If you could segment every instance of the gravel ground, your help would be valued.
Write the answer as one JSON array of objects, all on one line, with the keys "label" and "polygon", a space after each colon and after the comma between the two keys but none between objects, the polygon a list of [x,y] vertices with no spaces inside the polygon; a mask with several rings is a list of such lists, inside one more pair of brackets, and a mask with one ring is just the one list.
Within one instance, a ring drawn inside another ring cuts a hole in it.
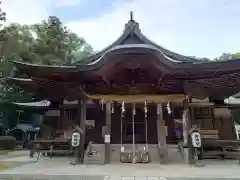
[{"label": "gravel ground", "polygon": [[46,157],[41,157],[39,161],[35,163],[27,156],[23,156],[21,157],[9,158],[3,162],[8,163],[22,163],[22,165],[18,167],[4,171],[0,172],[0,179],[3,179],[11,177],[11,179],[36,179],[40,178],[45,180],[49,179],[53,180],[56,179],[61,180],[70,179],[75,180],[79,179],[88,180],[104,180],[102,179],[111,180],[157,180],[165,179],[170,180],[178,180],[189,179],[197,180],[215,178],[220,179],[224,179],[235,178],[240,179],[240,172],[239,174],[240,165],[235,161],[207,161],[201,162],[202,167],[192,167],[188,165],[172,164],[165,165],[155,164],[123,164],[97,165],[79,165],[73,166],[69,164],[74,160],[70,158],[56,158],[50,159]]}]

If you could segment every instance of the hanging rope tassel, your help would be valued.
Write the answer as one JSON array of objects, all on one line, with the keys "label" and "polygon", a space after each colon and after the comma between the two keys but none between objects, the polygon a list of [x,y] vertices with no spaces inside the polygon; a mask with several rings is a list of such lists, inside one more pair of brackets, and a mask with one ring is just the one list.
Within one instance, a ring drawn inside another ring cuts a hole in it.
[{"label": "hanging rope tassel", "polygon": [[104,107],[104,99],[101,99],[102,111]]},{"label": "hanging rope tassel", "polygon": [[170,103],[168,101],[167,106],[167,111],[169,115],[172,113],[171,110]]},{"label": "hanging rope tassel", "polygon": [[132,133],[133,137],[132,136],[133,140],[132,138],[133,143],[132,146],[133,152],[133,156],[132,163],[136,163],[137,160],[135,146],[135,120],[134,122],[135,118],[135,104],[131,104],[133,105],[132,110],[132,129],[133,135]]},{"label": "hanging rope tassel", "polygon": [[121,153],[124,152],[123,141],[123,136],[122,138],[123,130],[123,122],[125,110],[124,101],[122,102],[121,111]]},{"label": "hanging rope tassel", "polygon": [[111,111],[112,115],[114,112],[114,106],[115,104],[113,102],[111,108],[112,106]]},{"label": "hanging rope tassel", "polygon": [[144,104],[144,108],[145,120],[144,118],[145,122],[145,146],[144,151],[147,152],[148,150],[148,133],[147,128],[148,130],[147,121],[147,112],[148,112],[146,100]]}]

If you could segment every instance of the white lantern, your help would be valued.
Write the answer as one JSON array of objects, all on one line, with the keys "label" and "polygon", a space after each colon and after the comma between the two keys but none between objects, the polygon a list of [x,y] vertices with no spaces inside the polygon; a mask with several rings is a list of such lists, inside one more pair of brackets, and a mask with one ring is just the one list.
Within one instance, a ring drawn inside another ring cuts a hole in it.
[{"label": "white lantern", "polygon": [[192,132],[191,136],[192,142],[193,147],[197,148],[201,147],[201,137],[199,132]]},{"label": "white lantern", "polygon": [[74,132],[72,135],[71,143],[72,147],[78,147],[80,144],[80,133],[78,132]]}]

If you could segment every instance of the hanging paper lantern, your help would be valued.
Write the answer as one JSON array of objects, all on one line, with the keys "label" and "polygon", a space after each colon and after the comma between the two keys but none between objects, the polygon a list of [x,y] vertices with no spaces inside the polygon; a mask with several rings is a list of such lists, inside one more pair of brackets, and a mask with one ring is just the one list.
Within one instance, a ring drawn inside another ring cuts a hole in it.
[{"label": "hanging paper lantern", "polygon": [[171,113],[170,103],[168,101],[167,106],[167,108],[168,114],[172,114]]}]

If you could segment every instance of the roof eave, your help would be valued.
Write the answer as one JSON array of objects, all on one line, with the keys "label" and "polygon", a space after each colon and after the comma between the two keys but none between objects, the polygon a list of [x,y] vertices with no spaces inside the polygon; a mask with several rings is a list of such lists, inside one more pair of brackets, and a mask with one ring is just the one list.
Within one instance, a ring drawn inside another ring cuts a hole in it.
[{"label": "roof eave", "polygon": [[76,72],[77,70],[76,66],[62,66],[46,65],[42,65],[27,63],[22,62],[18,61],[11,61],[11,63],[13,63],[16,68],[21,71],[39,71],[52,72],[56,73],[61,72]]}]

